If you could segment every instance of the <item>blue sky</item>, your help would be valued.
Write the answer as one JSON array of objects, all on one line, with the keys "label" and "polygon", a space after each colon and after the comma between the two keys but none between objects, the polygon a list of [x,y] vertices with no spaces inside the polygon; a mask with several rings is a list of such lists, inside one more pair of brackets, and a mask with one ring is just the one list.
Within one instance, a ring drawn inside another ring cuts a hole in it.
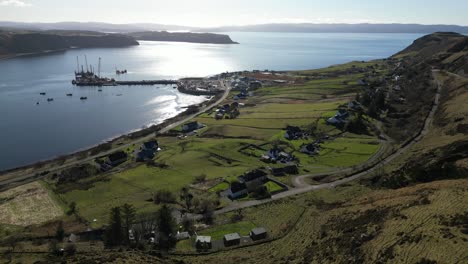
[{"label": "blue sky", "polygon": [[75,21],[92,21],[118,23],[151,23],[174,24],[192,26],[211,26],[257,24],[266,23],[301,23],[305,22],[318,23],[409,23],[432,24],[449,24],[468,25],[468,0],[462,0],[294,0],[163,0],[15,0],[0,0],[0,20],[9,21],[42,22]]}]

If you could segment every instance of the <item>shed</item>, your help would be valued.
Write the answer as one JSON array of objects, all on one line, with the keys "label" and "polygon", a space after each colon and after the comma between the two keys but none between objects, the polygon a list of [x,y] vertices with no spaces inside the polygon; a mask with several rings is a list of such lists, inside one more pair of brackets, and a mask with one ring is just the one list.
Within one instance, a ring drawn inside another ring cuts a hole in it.
[{"label": "shed", "polygon": [[78,236],[72,233],[72,235],[71,233],[67,240],[68,243],[76,243],[78,240]]},{"label": "shed", "polygon": [[185,240],[190,238],[190,234],[187,232],[178,232],[176,235],[177,240]]},{"label": "shed", "polygon": [[265,228],[261,227],[257,227],[257,228],[252,229],[250,233],[250,236],[254,241],[257,240],[265,239],[267,236],[267,232]]},{"label": "shed", "polygon": [[210,249],[212,245],[211,240],[211,236],[197,236],[195,242],[195,246],[196,244],[197,249]]},{"label": "shed", "polygon": [[240,244],[240,239],[241,239],[239,234],[237,233],[230,233],[232,234],[228,234],[224,235],[223,242],[224,240],[224,244],[226,247],[238,245]]}]

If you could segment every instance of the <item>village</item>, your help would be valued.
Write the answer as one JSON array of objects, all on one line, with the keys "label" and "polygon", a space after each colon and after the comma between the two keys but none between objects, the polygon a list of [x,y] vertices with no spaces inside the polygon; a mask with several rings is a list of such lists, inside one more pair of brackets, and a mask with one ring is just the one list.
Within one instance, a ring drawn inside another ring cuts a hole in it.
[{"label": "village", "polygon": [[[133,188],[142,189],[141,182],[150,183],[136,201],[140,203],[146,201],[144,205],[159,208],[167,204],[177,224],[175,252],[211,252],[252,245],[275,239],[288,231],[257,220],[249,222],[241,210],[228,219],[215,215],[220,210],[234,211],[238,204],[254,201],[270,200],[280,194],[287,194],[300,186],[293,183],[293,179],[304,174],[336,170],[364,163],[384,147],[381,142],[384,138],[379,131],[373,131],[374,120],[386,116],[386,103],[405,104],[403,93],[405,86],[402,77],[386,69],[399,66],[393,61],[382,61],[377,63],[354,63],[361,66],[350,65],[345,69],[335,69],[318,72],[285,72],[261,71],[224,73],[207,78],[189,78],[180,80],[179,89],[202,95],[218,95],[222,92],[227,93],[221,103],[162,134],[157,133],[137,143],[116,142],[127,147],[95,158],[93,162],[66,169],[60,173],[46,174],[46,181],[70,207],[77,208],[70,211],[88,223],[88,231],[72,232],[64,238],[65,243],[73,245],[105,238],[104,229],[108,211],[88,211],[82,204],[87,198],[69,198],[70,189],[73,193],[82,192],[79,188],[86,188],[89,194],[97,185],[103,186],[124,176],[126,180],[114,190],[132,193]],[[155,247],[160,239],[153,217],[146,216],[128,227],[128,243]],[[302,97],[312,101],[285,98],[282,91],[277,98],[276,93],[284,89],[293,89],[301,93],[310,82],[319,87],[332,85],[325,95],[307,94]],[[347,97],[330,93],[334,89],[341,91],[350,90]],[[125,174],[135,171],[136,180]],[[347,158],[359,152],[362,158]],[[327,182],[327,178],[321,177],[316,183]],[[255,207],[248,214],[257,214]],[[99,193],[93,193],[94,198],[99,199]],[[350,76],[344,80],[337,76]]]}]

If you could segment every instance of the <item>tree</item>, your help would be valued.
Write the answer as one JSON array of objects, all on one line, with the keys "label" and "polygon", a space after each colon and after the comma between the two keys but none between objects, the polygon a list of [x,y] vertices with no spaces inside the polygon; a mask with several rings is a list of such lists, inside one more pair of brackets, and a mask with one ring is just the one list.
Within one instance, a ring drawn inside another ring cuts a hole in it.
[{"label": "tree", "polygon": [[186,187],[181,188],[180,199],[184,202],[187,209],[187,210],[191,211],[190,210],[192,206],[192,201],[194,197],[189,191],[190,190]]},{"label": "tree", "polygon": [[122,240],[122,232],[121,215],[121,211],[120,207],[115,207],[111,209],[110,216],[109,225],[107,229],[106,227],[105,237],[105,241],[106,245],[111,247],[116,246],[121,244]]},{"label": "tree", "polygon": [[67,211],[67,215],[71,215],[75,213],[76,213],[76,202],[71,202],[69,205],[69,210]]},{"label": "tree", "polygon": [[156,204],[167,203],[174,203],[176,202],[176,198],[174,194],[168,190],[160,190],[154,195],[153,200]]},{"label": "tree", "polygon": [[194,234],[195,229],[194,226],[194,222],[191,218],[185,217],[182,220],[182,225],[183,229],[191,234]]},{"label": "tree", "polygon": [[197,206],[197,210],[201,215],[202,213],[203,217],[202,219],[205,223],[210,224],[213,222],[213,218],[215,206],[215,202],[208,200],[205,199],[205,200],[200,201],[199,205]]},{"label": "tree", "polygon": [[163,205],[160,209],[158,213],[158,217],[159,245],[160,249],[164,250],[168,250],[174,247],[176,243],[176,225],[175,220],[172,215],[171,209],[167,205]]},{"label": "tree", "polygon": [[122,212],[123,224],[125,232],[125,241],[128,245],[130,241],[129,238],[129,234],[131,226],[134,224],[136,216],[136,210],[133,205],[128,204],[124,204],[122,207]]},{"label": "tree", "polygon": [[75,254],[76,252],[76,245],[71,243],[70,243],[65,246],[64,250],[66,254],[66,255],[71,256]]},{"label": "tree", "polygon": [[197,184],[198,183],[202,183],[206,181],[207,175],[205,174],[200,174],[200,175],[195,177],[193,183]]},{"label": "tree", "polygon": [[63,241],[65,234],[64,228],[63,227],[63,223],[64,222],[60,221],[57,227],[55,237],[57,241]]}]

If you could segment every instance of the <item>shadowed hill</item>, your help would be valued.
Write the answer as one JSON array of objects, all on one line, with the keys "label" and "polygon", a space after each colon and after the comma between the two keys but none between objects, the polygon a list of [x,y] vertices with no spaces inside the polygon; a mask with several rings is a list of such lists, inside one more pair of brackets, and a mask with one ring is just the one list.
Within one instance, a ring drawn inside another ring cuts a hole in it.
[{"label": "shadowed hill", "polygon": [[468,74],[468,37],[457,33],[449,32],[436,32],[438,33],[431,34],[418,39],[411,45],[402,51],[393,56],[395,58],[400,58],[409,59],[413,62],[419,63],[424,62],[428,63],[435,67],[459,74]]},{"label": "shadowed hill", "polygon": [[104,47],[123,47],[127,46],[138,45],[138,42],[132,38],[127,36],[116,34],[106,34],[95,32],[86,32],[74,31],[70,32],[62,31],[28,32],[0,32],[0,55],[12,55],[26,53],[37,53],[47,51],[62,50],[74,47],[79,48]]}]

